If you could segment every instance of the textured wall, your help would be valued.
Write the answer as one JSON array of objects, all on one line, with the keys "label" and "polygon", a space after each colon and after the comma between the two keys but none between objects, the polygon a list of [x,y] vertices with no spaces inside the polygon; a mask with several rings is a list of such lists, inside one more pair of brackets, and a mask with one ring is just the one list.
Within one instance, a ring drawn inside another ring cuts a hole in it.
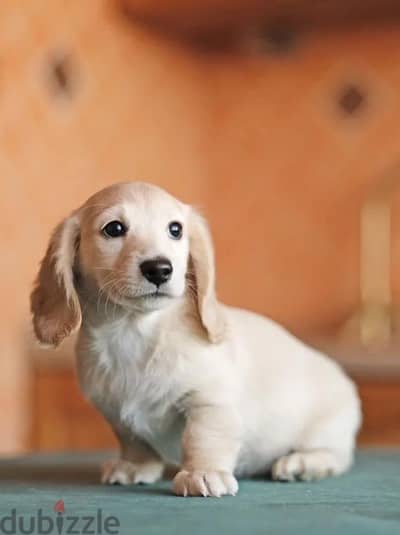
[{"label": "textured wall", "polygon": [[207,107],[198,69],[189,56],[175,47],[132,27],[106,3],[52,0],[45,1],[35,0],[19,3],[7,0],[0,4],[1,103],[0,145],[1,211],[5,228],[1,240],[1,287],[0,334],[1,354],[0,395],[2,439],[0,450],[9,452],[19,446],[29,424],[25,418],[26,391],[25,384],[30,354],[27,336],[30,331],[28,305],[29,289],[51,229],[57,222],[95,190],[113,181],[138,178],[163,184],[184,198],[201,200],[203,187],[201,180],[206,174],[204,159],[204,126]]},{"label": "textured wall", "polygon": [[[304,338],[335,350],[337,337],[348,320],[354,317],[341,348],[356,347],[359,356],[365,353],[360,349],[357,313],[360,302],[360,211],[365,195],[375,189],[400,157],[400,73],[397,55],[400,28],[388,27],[323,31],[301,36],[284,52],[256,40],[243,40],[236,53],[195,50],[147,31],[124,18],[113,3],[51,0],[2,1],[0,7],[0,181],[0,200],[3,219],[0,272],[2,303],[0,314],[1,371],[0,388],[2,452],[21,448],[28,423],[25,412],[30,399],[26,392],[30,355],[28,297],[30,286],[52,226],[93,191],[113,181],[138,178],[163,185],[182,198],[202,206],[210,220],[216,237],[220,294],[225,300],[272,315]],[[399,298],[400,248],[392,239],[391,297]],[[400,212],[393,210],[393,232],[398,234]]]}]

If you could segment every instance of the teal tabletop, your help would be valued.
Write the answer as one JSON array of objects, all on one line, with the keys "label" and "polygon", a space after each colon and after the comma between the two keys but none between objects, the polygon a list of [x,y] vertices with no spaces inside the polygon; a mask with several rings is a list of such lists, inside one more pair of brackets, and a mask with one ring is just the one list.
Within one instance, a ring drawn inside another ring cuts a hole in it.
[{"label": "teal tabletop", "polygon": [[163,535],[186,533],[192,535],[242,534],[351,535],[394,535],[400,532],[400,451],[365,450],[358,453],[353,469],[347,475],[318,482],[278,483],[263,479],[241,481],[237,497],[209,498],[180,498],[172,495],[169,480],[147,486],[104,486],[99,483],[99,466],[105,454],[62,454],[36,455],[15,459],[0,460],[0,534],[27,533],[43,533],[60,535],[69,533]]}]

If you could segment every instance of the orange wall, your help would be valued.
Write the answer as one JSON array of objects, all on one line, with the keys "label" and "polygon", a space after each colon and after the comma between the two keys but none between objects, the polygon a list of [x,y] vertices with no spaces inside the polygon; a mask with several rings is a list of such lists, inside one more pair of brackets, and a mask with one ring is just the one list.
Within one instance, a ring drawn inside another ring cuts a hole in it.
[{"label": "orange wall", "polygon": [[[204,161],[204,126],[207,107],[198,69],[187,54],[132,27],[111,10],[106,2],[97,2],[97,10],[93,3],[31,0],[23,3],[6,0],[0,4],[0,50],[4,51],[2,62],[0,148],[0,200],[5,230],[2,235],[1,275],[2,305],[0,309],[0,425],[2,429],[1,451],[12,451],[21,447],[29,422],[25,416],[29,395],[26,391],[31,350],[28,303],[30,287],[51,230],[58,221],[94,191],[113,181],[139,178],[164,185],[184,198],[202,200],[204,185],[201,180],[207,173]],[[56,93],[50,75],[52,59],[65,52],[70,56],[71,72],[77,86],[70,97]]]},{"label": "orange wall", "polygon": [[[220,294],[225,300],[269,314],[311,341],[320,336],[333,336],[359,305],[359,231],[360,207],[365,194],[399,158],[400,71],[394,56],[400,36],[400,27],[314,33],[303,37],[297,49],[285,57],[246,51],[234,54],[195,51],[129,23],[107,0],[94,3],[56,0],[2,1],[0,7],[0,50],[4,51],[1,64],[0,199],[3,224],[1,265],[2,305],[0,312],[1,371],[0,376],[0,424],[3,432],[2,451],[21,449],[27,426],[26,409],[30,399],[26,389],[30,350],[28,301],[29,289],[51,228],[93,191],[113,181],[138,178],[160,184],[187,201],[200,205],[211,221],[217,245]],[[368,93],[366,111],[357,118],[344,118],[337,110],[336,97],[344,83],[359,83]],[[71,77],[71,88],[65,93],[57,88],[51,64],[65,53],[67,77]],[[400,255],[394,246],[392,273],[397,273]],[[400,292],[400,281],[393,276],[394,295]],[[396,214],[393,221],[395,233],[400,223]]]}]

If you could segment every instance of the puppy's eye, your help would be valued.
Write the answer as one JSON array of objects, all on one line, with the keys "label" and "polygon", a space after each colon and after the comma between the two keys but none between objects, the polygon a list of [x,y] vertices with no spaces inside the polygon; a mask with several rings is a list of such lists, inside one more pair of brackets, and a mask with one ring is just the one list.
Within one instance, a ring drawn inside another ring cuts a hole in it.
[{"label": "puppy's eye", "polygon": [[182,224],[176,221],[174,221],[168,224],[168,231],[171,238],[178,240],[182,237],[183,229]]},{"label": "puppy's eye", "polygon": [[110,222],[103,227],[102,231],[105,236],[113,238],[120,237],[126,234],[127,230],[126,226],[124,224],[117,220]]}]

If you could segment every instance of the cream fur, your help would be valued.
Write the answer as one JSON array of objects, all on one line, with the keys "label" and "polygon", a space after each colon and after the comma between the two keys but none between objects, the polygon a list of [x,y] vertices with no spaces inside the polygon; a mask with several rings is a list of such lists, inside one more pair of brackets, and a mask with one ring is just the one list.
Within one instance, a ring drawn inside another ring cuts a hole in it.
[{"label": "cream fur", "polygon": [[[77,349],[78,374],[83,391],[113,427],[121,445],[121,458],[104,466],[103,482],[120,484],[157,481],[167,462],[182,466],[172,485],[177,495],[218,496],[237,493],[236,477],[270,473],[276,480],[315,479],[344,472],[351,465],[356,433],[361,421],[359,400],[353,384],[332,360],[305,345],[271,320],[247,311],[224,306],[216,300],[214,285],[214,261],[211,241],[205,223],[195,211],[156,187],[140,183],[116,184],[94,196],[71,216],[79,220],[80,234],[75,256],[70,258],[75,246],[66,242],[72,233],[67,219],[64,232],[57,231],[44,260],[32,298],[32,309],[38,338],[43,342],[57,344],[79,324],[63,326],[63,318],[71,316],[62,311],[58,300],[51,318],[48,296],[57,293],[49,285],[65,284],[65,307],[79,297],[82,318]],[[159,288],[168,295],[160,298],[149,295],[155,288],[142,277],[138,266],[142,260],[162,255],[170,259],[174,268],[172,279]],[[115,219],[125,220],[129,228],[126,237],[107,239],[101,233],[101,227]],[[172,240],[167,233],[168,222],[178,220],[184,225],[182,240]],[[55,264],[57,273],[55,277],[43,277]]]}]

